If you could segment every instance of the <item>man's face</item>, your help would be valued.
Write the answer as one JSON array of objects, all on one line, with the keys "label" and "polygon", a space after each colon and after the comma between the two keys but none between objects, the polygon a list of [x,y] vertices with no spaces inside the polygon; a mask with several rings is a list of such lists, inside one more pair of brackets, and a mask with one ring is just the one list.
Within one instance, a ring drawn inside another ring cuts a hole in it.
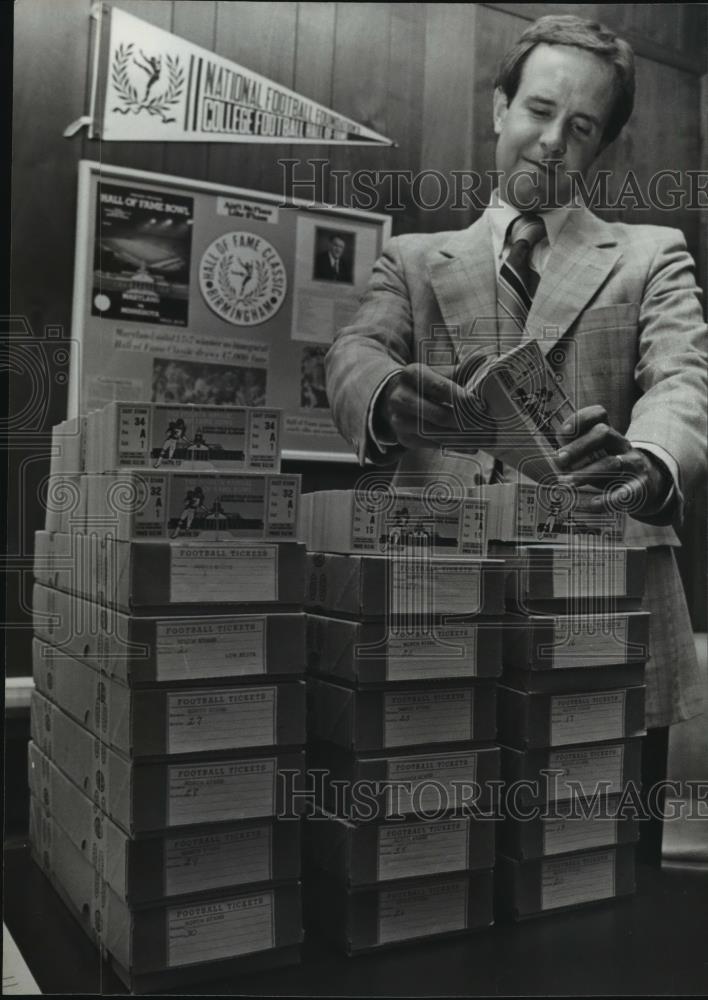
[{"label": "man's face", "polygon": [[345,249],[345,245],[344,241],[338,238],[335,238],[330,241],[330,252],[335,259],[339,259],[343,254]]},{"label": "man's face", "polygon": [[497,136],[496,165],[502,175],[499,182],[500,192],[506,202],[524,211],[566,203],[572,193],[567,171],[585,172],[602,148],[602,135],[613,104],[615,73],[612,67],[594,54],[573,46],[539,44],[529,54],[524,64],[518,89],[510,104],[499,87],[494,95],[494,125]]}]

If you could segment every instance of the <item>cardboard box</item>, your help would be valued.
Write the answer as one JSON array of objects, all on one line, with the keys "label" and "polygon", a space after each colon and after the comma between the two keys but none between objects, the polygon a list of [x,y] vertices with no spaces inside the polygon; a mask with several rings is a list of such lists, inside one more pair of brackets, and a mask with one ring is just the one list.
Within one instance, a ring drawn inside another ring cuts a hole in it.
[{"label": "cardboard box", "polygon": [[534,818],[514,819],[508,815],[496,824],[498,851],[508,858],[524,861],[621,844],[637,843],[639,835],[639,823],[634,817],[618,815],[619,797],[608,796],[586,813],[581,812],[580,807],[569,800],[556,802],[546,816],[539,815]]},{"label": "cardboard box", "polygon": [[455,555],[479,558],[486,554],[486,504],[478,498],[450,494],[440,498],[425,491],[405,491],[390,486],[382,492],[362,490],[328,490],[308,494],[300,522],[300,536],[310,551],[339,553],[380,554],[408,546],[441,555]]},{"label": "cardboard box", "polygon": [[502,620],[481,619],[473,623],[448,624],[436,623],[425,625],[417,631],[390,628],[386,622],[359,622],[309,613],[306,617],[308,672],[338,679],[361,687],[374,684],[454,679],[495,678],[501,674]]},{"label": "cardboard box", "polygon": [[198,608],[239,608],[292,609],[302,607],[305,587],[305,549],[297,543],[199,542],[119,542],[109,537],[52,535],[39,532],[37,536],[38,546],[35,555],[35,572],[39,580],[47,585],[128,612],[150,613],[150,609],[169,609],[172,614],[193,614]]},{"label": "cardboard box", "polygon": [[35,639],[33,645],[33,674],[37,690],[104,743],[131,759],[188,754],[210,754],[261,747],[280,747],[300,745],[305,743],[305,685],[302,680],[288,683],[169,689],[131,689],[105,677],[99,671],[64,653]]},{"label": "cardboard box", "polygon": [[52,433],[50,469],[50,476],[68,473],[80,473],[85,470],[86,442],[86,417],[82,416],[67,419],[59,423],[52,428]]},{"label": "cardboard box", "polygon": [[633,894],[635,890],[634,848],[631,843],[567,856],[522,862],[498,856],[496,870],[496,900],[495,913],[498,918],[504,916],[517,920],[575,908],[580,906]]},{"label": "cardboard box", "polygon": [[432,820],[454,813],[475,816],[489,811],[492,790],[489,783],[499,778],[500,760],[498,747],[475,747],[442,752],[432,751],[400,754],[368,755],[348,753],[331,744],[313,743],[308,750],[308,769],[318,772],[310,777],[316,805],[333,814],[354,822],[376,820],[415,815]]},{"label": "cardboard box", "polygon": [[267,881],[294,880],[300,877],[301,824],[297,821],[281,822],[269,819],[198,827],[182,833],[156,835],[136,839],[129,837],[50,761],[31,741],[28,753],[30,791],[35,804],[41,803],[42,812],[58,825],[84,857],[98,870],[119,899],[130,907],[203,892],[219,893],[239,886]]},{"label": "cardboard box", "polygon": [[310,816],[304,826],[306,857],[310,867],[324,871],[348,888],[396,880],[493,868],[495,855],[495,823],[491,820],[473,820],[469,817],[454,817],[431,822],[418,820],[355,824],[319,810],[314,816]]},{"label": "cardboard box", "polygon": [[642,686],[645,681],[645,664],[641,662],[627,664],[619,664],[612,666],[586,667],[575,669],[551,670],[505,669],[502,674],[501,683],[518,691],[540,694],[570,694]]},{"label": "cardboard box", "polygon": [[575,746],[568,748],[547,748],[524,751],[501,745],[501,776],[506,785],[519,782],[517,800],[520,805],[540,805],[580,796],[591,801],[595,794],[610,795],[622,794],[631,782],[637,795],[641,784],[641,762],[642,742],[640,737],[623,741]]},{"label": "cardboard box", "polygon": [[608,741],[645,735],[645,686],[568,694],[554,694],[518,691],[500,684],[497,697],[499,741],[521,749],[531,749]]},{"label": "cardboard box", "polygon": [[189,825],[270,817],[279,814],[287,806],[285,782],[278,777],[283,770],[299,775],[304,766],[304,753],[295,751],[276,754],[261,751],[196,760],[184,756],[168,762],[132,762],[108,747],[35,690],[31,702],[31,736],[37,745],[73,783],[83,790],[129,835]]},{"label": "cardboard box", "polygon": [[421,625],[429,626],[432,617],[446,615],[500,615],[504,613],[504,586],[503,563],[497,560],[456,559],[441,557],[420,558],[406,554],[387,556],[365,556],[317,553],[308,552],[306,594],[305,603],[308,608],[362,619],[387,620],[419,618]]},{"label": "cardboard box", "polygon": [[105,675],[131,687],[146,685],[284,678],[292,680],[305,674],[305,617],[303,613],[279,613],[256,615],[175,616],[138,618],[125,615],[62,592],[36,585],[33,594],[34,632],[41,641],[102,671]]},{"label": "cardboard box", "polygon": [[312,875],[304,885],[305,923],[308,932],[312,927],[349,955],[397,945],[414,943],[435,938],[459,936],[481,928],[490,926],[493,922],[493,872],[483,871],[468,875],[448,876],[404,881],[396,884],[354,889],[348,889],[326,875]]},{"label": "cardboard box", "polygon": [[279,472],[282,411],[273,408],[155,403],[114,402],[89,416],[87,472],[104,472],[132,468],[241,471],[247,469]]},{"label": "cardboard box", "polygon": [[626,515],[619,512],[599,513],[586,509],[586,505],[576,501],[583,496],[576,491],[528,483],[502,483],[469,488],[469,495],[488,501],[488,537],[491,549],[489,555],[496,554],[494,542],[515,543],[559,542],[581,535],[608,542],[622,543],[626,524]]},{"label": "cardboard box", "polygon": [[[277,956],[277,951],[299,945],[302,940],[300,883],[267,884],[218,896],[203,894],[185,901],[156,903],[143,909],[130,909],[120,900],[90,863],[60,828],[35,808],[31,814],[32,855],[91,938],[108,953],[119,975],[131,990],[142,992],[157,988],[177,987],[270,965],[270,959]],[[251,956],[258,964],[237,962],[242,956]],[[296,950],[291,955],[291,961],[299,956]]]},{"label": "cardboard box", "polygon": [[62,532],[67,533],[84,532],[86,525],[87,503],[84,476],[79,473],[58,473],[48,477],[45,489],[42,483],[41,500],[45,509],[45,530],[49,532]]},{"label": "cardboard box", "polygon": [[381,751],[403,747],[419,747],[450,743],[489,742],[496,738],[496,686],[492,684],[419,686],[392,690],[360,691],[311,677],[308,681],[308,733],[312,739],[334,743],[346,750],[358,752]]},{"label": "cardboard box", "polygon": [[36,581],[48,587],[55,587],[70,592],[77,592],[77,582],[84,574],[80,573],[80,569],[83,564],[83,553],[87,539],[83,534],[52,533],[44,530],[34,532],[33,574]]},{"label": "cardboard box", "polygon": [[297,540],[297,509],[300,490],[300,476],[252,472],[223,472],[167,470],[162,469],[88,475],[87,530],[109,535],[120,540],[166,538],[185,540],[198,539],[205,541],[253,539],[258,540]]},{"label": "cardboard box", "polygon": [[[509,572],[507,578],[507,601],[510,608],[521,613],[545,612],[559,614],[586,613],[610,613],[618,611],[641,610],[646,574],[646,549],[618,547],[615,543],[582,536],[570,539],[566,545],[515,546],[505,557]],[[503,555],[499,546],[494,554]]]},{"label": "cardboard box", "polygon": [[649,612],[620,612],[615,614],[575,615],[507,615],[503,637],[503,660],[505,668],[533,670],[563,670],[646,662],[649,657]]},{"label": "cardboard box", "polygon": [[35,532],[34,541],[33,573],[36,581],[44,585],[69,593],[83,595],[94,599],[100,582],[99,567],[99,553],[105,549],[108,540],[94,533],[87,534],[85,522],[82,531],[58,532],[44,530]]}]

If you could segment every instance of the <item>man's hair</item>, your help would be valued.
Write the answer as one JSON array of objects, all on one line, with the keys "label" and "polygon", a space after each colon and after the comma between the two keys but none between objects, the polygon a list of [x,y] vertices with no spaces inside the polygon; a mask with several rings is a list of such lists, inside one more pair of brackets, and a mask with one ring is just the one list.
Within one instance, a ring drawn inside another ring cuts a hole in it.
[{"label": "man's hair", "polygon": [[634,58],[630,45],[601,23],[584,19],[573,15],[548,15],[540,18],[530,25],[503,58],[494,85],[502,89],[510,104],[517,92],[524,64],[530,52],[539,44],[575,46],[595,54],[615,69],[615,92],[614,101],[603,136],[603,144],[609,144],[617,137],[631,115],[634,103],[635,83]]}]

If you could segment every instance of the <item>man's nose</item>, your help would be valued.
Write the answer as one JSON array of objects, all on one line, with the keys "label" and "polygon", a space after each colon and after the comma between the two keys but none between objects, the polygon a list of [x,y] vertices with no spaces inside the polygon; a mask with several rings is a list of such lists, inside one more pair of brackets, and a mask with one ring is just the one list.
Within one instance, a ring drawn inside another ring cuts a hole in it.
[{"label": "man's nose", "polygon": [[555,119],[546,123],[540,138],[540,144],[546,158],[557,157],[561,156],[565,153],[566,145],[565,132],[562,121]]}]

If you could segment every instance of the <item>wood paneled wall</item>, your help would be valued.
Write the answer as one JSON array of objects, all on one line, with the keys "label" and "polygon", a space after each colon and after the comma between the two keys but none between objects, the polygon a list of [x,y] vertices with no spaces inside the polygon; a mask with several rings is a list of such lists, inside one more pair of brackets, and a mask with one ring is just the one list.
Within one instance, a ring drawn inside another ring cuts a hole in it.
[{"label": "wood paneled wall", "polygon": [[[638,102],[633,122],[599,165],[612,168],[617,178],[631,165],[644,183],[655,170],[700,168],[700,79],[706,68],[705,5],[657,4],[258,3],[217,0],[118,0],[116,6],[245,65],[396,140],[394,149],[282,145],[261,147],[235,144],[98,143],[82,133],[64,140],[62,130],[86,109],[89,79],[90,0],[16,0],[15,28],[12,250],[12,312],[27,317],[36,338],[49,325],[62,327],[69,336],[73,266],[77,163],[82,158],[278,192],[284,183],[278,158],[327,159],[331,170],[436,170],[449,179],[453,171],[488,171],[494,166],[494,138],[491,125],[491,87],[500,57],[532,18],[548,12],[571,12],[601,19],[627,36],[638,53]],[[17,494],[9,530],[10,552],[21,558],[31,555],[33,533],[43,522],[36,489],[48,470],[48,439],[37,437],[11,454],[10,484]],[[456,209],[450,201],[428,210],[408,202],[392,213],[394,233],[463,228],[478,214],[473,208]],[[28,607],[32,575],[19,573],[10,580],[10,670],[20,674],[29,671]],[[694,255],[700,247],[698,213],[682,207],[669,215],[632,209],[613,213],[629,220],[668,224],[682,228]],[[681,557],[697,626],[706,626],[703,551],[690,544]],[[315,466],[308,476],[309,488],[354,480],[356,468]],[[48,429],[66,413],[66,387],[54,383],[45,401],[44,427]],[[689,539],[705,519],[705,500],[686,525]],[[16,385],[10,412],[21,412],[23,387]],[[333,186],[327,179],[318,196],[333,201]]]}]

